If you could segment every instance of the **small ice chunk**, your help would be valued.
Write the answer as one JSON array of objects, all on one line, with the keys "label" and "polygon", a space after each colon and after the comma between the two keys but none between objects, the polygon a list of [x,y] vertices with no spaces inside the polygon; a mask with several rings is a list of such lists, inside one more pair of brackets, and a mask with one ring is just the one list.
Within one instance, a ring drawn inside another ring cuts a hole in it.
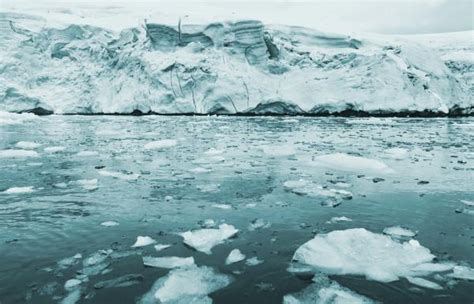
[{"label": "small ice chunk", "polygon": [[228,204],[213,204],[212,207],[225,210],[229,210],[232,209],[232,206]]},{"label": "small ice chunk", "polygon": [[218,192],[220,187],[220,184],[214,184],[210,183],[210,184],[197,185],[196,188],[200,191],[206,193],[211,193]]},{"label": "small ice chunk", "polygon": [[394,226],[392,227],[384,228],[383,233],[394,237],[401,238],[411,238],[417,235],[416,234],[416,233],[406,228],[405,228],[398,226]]},{"label": "small ice chunk", "polygon": [[82,157],[86,157],[97,156],[98,154],[98,152],[96,151],[90,151],[84,150],[86,151],[81,151],[76,154],[76,156]]},{"label": "small ice chunk", "polygon": [[156,241],[150,237],[148,236],[137,236],[137,240],[136,241],[132,246],[134,248],[138,247],[142,247],[150,245],[156,243]]},{"label": "small ice chunk", "polygon": [[69,279],[69,280],[65,282],[64,288],[67,290],[71,290],[77,288],[82,282],[80,280],[76,279]]},{"label": "small ice chunk", "polygon": [[353,195],[352,193],[346,190],[338,189],[330,189],[314,183],[303,179],[297,180],[290,180],[283,183],[285,190],[292,192],[299,195],[306,195],[312,197],[327,197],[331,198],[352,199]]},{"label": "small ice chunk", "polygon": [[407,277],[406,277],[409,282],[415,285],[430,289],[439,290],[443,289],[442,288],[440,285],[434,282],[422,278],[409,276]]},{"label": "small ice chunk", "polygon": [[243,255],[239,249],[233,249],[229,254],[227,258],[226,259],[225,264],[228,265],[239,262],[245,259],[246,257],[244,254]]},{"label": "small ice chunk", "polygon": [[50,146],[52,147],[48,147],[44,148],[44,151],[47,153],[58,153],[64,151],[66,148],[62,146]]},{"label": "small ice chunk", "polygon": [[397,281],[400,277],[417,276],[416,267],[423,264],[432,262],[435,256],[426,248],[420,245],[418,241],[412,240],[401,243],[393,240],[390,236],[373,233],[362,228],[333,231],[327,234],[319,234],[297,249],[293,257],[293,262],[304,267],[309,266],[315,270],[334,275],[365,275],[367,279],[383,282]]},{"label": "small ice chunk", "polygon": [[146,144],[145,143],[144,149],[149,150],[160,150],[165,148],[169,148],[177,145],[177,141],[172,139],[165,139],[163,140],[153,141]]},{"label": "small ice chunk", "polygon": [[9,149],[5,150],[0,150],[0,158],[22,158],[35,157],[39,157],[39,155],[36,151],[26,150],[12,149]]},{"label": "small ice chunk", "polygon": [[194,265],[194,258],[192,257],[158,257],[144,256],[143,259],[143,263],[145,266],[170,269],[186,266]]},{"label": "small ice chunk", "polygon": [[98,180],[96,179],[81,179],[83,180],[78,180],[74,182],[83,188],[83,189],[91,191],[94,190],[98,188]]},{"label": "small ice chunk", "polygon": [[474,201],[470,200],[461,200],[461,202],[465,205],[470,207],[474,207]]},{"label": "small ice chunk", "polygon": [[23,141],[19,141],[15,146],[18,148],[22,149],[29,150],[35,149],[41,146],[42,145],[34,142]]},{"label": "small ice chunk", "polygon": [[274,146],[262,146],[261,148],[266,155],[273,156],[290,156],[296,154],[296,150],[293,146],[289,145],[278,145]]},{"label": "small ice chunk", "polygon": [[100,224],[101,226],[110,227],[118,226],[119,224],[118,222],[114,221],[106,221],[104,222],[103,222]]},{"label": "small ice chunk", "polygon": [[67,294],[67,296],[62,299],[59,303],[62,304],[74,304],[78,302],[81,298],[81,291],[80,289],[76,289]]},{"label": "small ice chunk", "polygon": [[3,193],[8,194],[15,194],[30,193],[35,191],[34,186],[27,186],[23,187],[12,187],[4,191],[3,192]]},{"label": "small ice chunk", "polygon": [[467,266],[455,266],[452,273],[448,274],[449,277],[466,280],[474,281],[474,269]]},{"label": "small ice chunk", "polygon": [[263,263],[263,260],[258,259],[258,257],[251,257],[253,258],[248,258],[245,263],[248,266],[255,266],[260,264]]},{"label": "small ice chunk", "polygon": [[98,173],[103,176],[111,177],[124,180],[134,180],[138,179],[140,175],[139,174],[129,173],[125,173],[114,171],[103,170],[99,170]]},{"label": "small ice chunk", "polygon": [[211,249],[215,246],[222,243],[227,239],[237,234],[238,230],[234,226],[226,224],[222,224],[217,228],[208,228],[192,231],[187,231],[180,234],[184,239],[184,243],[189,246],[199,251],[207,254],[211,254]]},{"label": "small ice chunk", "polygon": [[248,229],[250,231],[252,231],[265,228],[269,228],[271,225],[271,223],[260,218],[256,219],[255,219],[249,224]]},{"label": "small ice chunk", "polygon": [[158,245],[154,245],[154,249],[158,252],[168,248],[172,246],[168,244],[156,244]]},{"label": "small ice chunk", "polygon": [[196,174],[204,173],[208,173],[212,171],[213,170],[201,167],[198,167],[188,170],[192,173],[198,173]]},{"label": "small ice chunk", "polygon": [[217,273],[211,268],[206,266],[198,267],[193,265],[187,267],[179,268],[172,270],[164,277],[157,280],[148,293],[143,296],[139,303],[155,303],[157,299],[161,303],[212,303],[212,299],[207,295],[227,286],[232,282],[232,277],[227,275]]},{"label": "small ice chunk", "polygon": [[352,172],[363,173],[367,172],[374,173],[394,173],[395,171],[384,163],[380,161],[375,159],[371,159],[363,157],[355,156],[343,153],[337,153],[333,154],[322,155],[315,157],[315,165],[321,166],[337,170]]},{"label": "small ice chunk", "polygon": [[211,148],[203,153],[206,155],[210,155],[212,156],[221,154],[225,151],[221,150],[218,150],[214,148]]},{"label": "small ice chunk", "polygon": [[332,223],[345,222],[351,221],[353,220],[349,218],[344,216],[340,216],[342,217],[334,217],[332,218],[328,221],[325,223],[332,224]]}]

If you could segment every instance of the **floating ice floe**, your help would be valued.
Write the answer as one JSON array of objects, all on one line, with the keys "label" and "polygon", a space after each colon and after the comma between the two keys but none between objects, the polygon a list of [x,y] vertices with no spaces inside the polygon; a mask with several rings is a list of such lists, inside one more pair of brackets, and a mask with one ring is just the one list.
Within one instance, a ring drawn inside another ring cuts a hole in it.
[{"label": "floating ice floe", "polygon": [[110,280],[100,281],[93,285],[95,289],[110,288],[114,288],[127,287],[139,284],[143,281],[144,278],[143,275],[137,274],[126,274],[128,275],[121,276]]},{"label": "floating ice floe", "polygon": [[57,262],[59,269],[66,269],[72,266],[77,264],[82,259],[82,255],[79,253],[77,253],[77,254],[71,257],[64,258]]},{"label": "floating ice floe", "polygon": [[305,195],[313,197],[325,197],[346,199],[350,199],[354,196],[350,191],[339,189],[326,188],[322,186],[309,181],[307,180],[302,179],[298,180],[294,180],[286,181],[283,184],[285,190],[301,195]]},{"label": "floating ice floe", "polygon": [[248,231],[252,231],[265,228],[269,228],[271,225],[271,223],[260,218],[252,220],[248,227]]},{"label": "floating ice floe", "polygon": [[225,161],[225,157],[217,155],[215,156],[213,156],[202,158],[197,159],[193,161],[193,163],[198,165],[213,164],[221,163]]},{"label": "floating ice floe", "polygon": [[292,260],[299,265],[309,266],[315,270],[334,275],[363,275],[368,279],[383,282],[390,282],[395,281],[402,277],[415,277],[441,271],[449,270],[453,266],[445,265],[439,265],[432,262],[435,257],[428,249],[420,245],[418,241],[412,240],[405,242],[398,242],[386,235],[373,233],[362,228],[329,232],[328,234],[320,234],[297,249]]},{"label": "floating ice floe", "polygon": [[76,154],[76,156],[82,157],[86,157],[97,156],[98,154],[98,152],[96,151],[90,151],[84,150],[86,151],[81,151]]},{"label": "floating ice floe", "polygon": [[187,231],[180,234],[184,239],[184,243],[189,246],[199,251],[207,254],[211,254],[211,249],[215,246],[222,243],[227,239],[230,238],[238,233],[238,230],[234,226],[226,224],[222,224],[216,229],[209,228],[191,231]]},{"label": "floating ice floe", "polygon": [[15,144],[16,147],[21,149],[30,150],[35,149],[41,146],[42,145],[34,142],[20,141]]},{"label": "floating ice floe", "polygon": [[221,154],[225,151],[221,150],[220,150],[213,148],[211,148],[203,153],[206,155],[208,155],[212,156]]},{"label": "floating ice floe", "polygon": [[156,241],[150,237],[148,236],[137,236],[137,240],[136,241],[131,247],[135,248],[140,247],[142,247],[150,245],[156,243]]},{"label": "floating ice floe", "polygon": [[106,221],[104,222],[103,222],[100,224],[101,226],[110,227],[118,226],[119,224],[118,222],[114,221]]},{"label": "floating ice floe", "polygon": [[408,154],[408,150],[403,148],[388,148],[390,149],[386,149],[385,152],[389,158],[400,160],[407,158]]},{"label": "floating ice floe", "polygon": [[283,304],[356,304],[371,304],[376,302],[351,290],[340,285],[336,282],[331,281],[326,277],[320,275],[313,278],[313,283],[303,290],[296,293],[285,295],[283,299]]},{"label": "floating ice floe", "polygon": [[159,150],[161,149],[173,147],[177,145],[177,141],[172,139],[166,139],[162,140],[154,141],[148,143],[144,145],[144,149],[149,150]]},{"label": "floating ice floe", "polygon": [[379,160],[345,154],[346,153],[334,153],[336,154],[331,154],[316,156],[313,163],[318,166],[321,166],[336,170],[360,173],[376,173],[383,174],[394,173],[395,171],[387,165]]},{"label": "floating ice floe", "polygon": [[129,173],[125,173],[114,171],[103,170],[99,170],[98,173],[103,176],[111,177],[124,180],[135,180],[139,178],[140,176],[139,174]]},{"label": "floating ice floe", "polygon": [[70,279],[66,281],[64,287],[67,290],[71,290],[77,288],[82,282],[80,280],[76,279]]},{"label": "floating ice floe", "polygon": [[208,173],[212,171],[213,170],[201,167],[195,167],[197,168],[190,169],[189,172],[194,173],[200,174],[201,173]]},{"label": "floating ice floe", "polygon": [[416,234],[416,233],[406,228],[405,228],[398,226],[394,226],[392,227],[384,228],[383,233],[394,237],[403,238],[411,238],[417,235]]},{"label": "floating ice floe", "polygon": [[474,201],[470,200],[461,200],[461,202],[465,205],[470,207],[474,207]]},{"label": "floating ice floe", "polygon": [[226,204],[213,204],[212,207],[225,210],[229,210],[232,209],[232,205]]},{"label": "floating ice floe", "polygon": [[71,183],[76,184],[80,186],[84,189],[89,191],[94,190],[98,188],[98,180],[96,179],[81,179],[83,180],[78,180]]},{"label": "floating ice floe", "polygon": [[239,249],[233,249],[229,254],[225,261],[225,264],[228,265],[242,261],[247,257],[243,254],[241,252]]},{"label": "floating ice floe", "polygon": [[440,290],[443,289],[442,286],[436,283],[423,278],[417,277],[413,277],[409,276],[405,278],[411,283],[418,286],[430,289]]},{"label": "floating ice floe", "polygon": [[155,246],[154,244],[154,249],[158,252],[168,248],[172,246],[168,244],[156,244]]},{"label": "floating ice floe", "polygon": [[262,146],[261,149],[263,150],[264,154],[271,156],[290,156],[296,154],[296,150],[293,146],[289,145],[277,145],[275,146]]},{"label": "floating ice floe", "polygon": [[24,187],[12,187],[4,191],[3,192],[3,193],[8,194],[17,194],[30,193],[35,191],[34,186],[28,186]]},{"label": "floating ice floe", "polygon": [[141,259],[143,259],[143,264],[146,266],[151,267],[171,269],[180,267],[193,265],[195,264],[194,259],[193,257],[157,257],[145,256]]},{"label": "floating ice floe", "polygon": [[253,258],[248,258],[245,263],[248,266],[256,266],[263,263],[263,260],[258,259],[258,257],[251,257]]},{"label": "floating ice floe", "polygon": [[66,148],[62,146],[50,146],[52,147],[48,147],[44,148],[44,151],[47,153],[58,153],[64,151]]},{"label": "floating ice floe", "polygon": [[178,268],[170,271],[167,276],[161,278],[156,281],[149,292],[143,296],[139,303],[145,304],[158,302],[161,303],[212,303],[212,299],[208,297],[209,294],[227,286],[233,281],[232,277],[224,274],[216,273],[212,268],[205,266],[198,267],[194,265],[186,267]]},{"label": "floating ice floe", "polygon": [[447,275],[449,276],[449,277],[466,280],[474,281],[474,269],[467,266],[454,266],[453,268],[453,272]]},{"label": "floating ice floe", "polygon": [[39,155],[36,151],[26,150],[12,149],[9,149],[5,150],[0,150],[0,158],[22,158],[35,157],[39,157]]},{"label": "floating ice floe", "polygon": [[207,184],[197,185],[196,188],[200,191],[206,193],[211,193],[220,191],[220,184],[215,184],[209,183],[211,184]]},{"label": "floating ice floe", "polygon": [[34,114],[30,113],[21,113],[23,114],[12,113],[4,111],[0,111],[0,125],[7,125],[20,124],[24,122],[29,120],[38,119],[38,118],[39,117]]},{"label": "floating ice floe", "polygon": [[335,217],[331,218],[329,221],[325,222],[329,224],[335,223],[342,222],[348,222],[353,220],[349,218],[344,216],[340,216],[342,217]]}]

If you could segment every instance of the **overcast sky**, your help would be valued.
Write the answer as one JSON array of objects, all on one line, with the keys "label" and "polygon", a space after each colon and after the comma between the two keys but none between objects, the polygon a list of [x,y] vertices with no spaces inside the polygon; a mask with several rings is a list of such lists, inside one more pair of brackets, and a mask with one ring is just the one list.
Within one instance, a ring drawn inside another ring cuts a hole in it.
[{"label": "overcast sky", "polygon": [[[163,1],[142,0],[139,6],[136,1],[127,2],[110,0],[63,0],[54,4],[66,8],[84,5],[96,5],[99,1],[101,6],[122,6],[132,9],[139,7],[145,8],[144,15],[147,11],[147,6],[169,16],[178,18],[188,14],[188,20],[203,20],[207,16],[217,19],[225,19],[230,17],[259,19],[267,23],[276,23],[305,26],[327,31],[348,32],[370,32],[396,34],[411,34],[445,32],[469,30],[474,29],[474,15],[473,0],[316,0],[303,2],[287,0],[271,1],[254,1],[248,0],[240,1],[222,0],[212,2],[208,1],[192,0],[167,2]],[[51,0],[37,0],[24,2],[30,5],[51,5]],[[2,10],[12,3],[17,6],[21,6],[21,2],[14,0],[1,0]]]}]

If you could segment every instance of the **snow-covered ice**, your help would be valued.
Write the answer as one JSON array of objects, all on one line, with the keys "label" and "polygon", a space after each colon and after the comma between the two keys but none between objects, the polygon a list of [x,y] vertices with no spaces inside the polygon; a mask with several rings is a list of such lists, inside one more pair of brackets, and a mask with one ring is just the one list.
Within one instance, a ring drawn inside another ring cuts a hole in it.
[{"label": "snow-covered ice", "polygon": [[246,254],[245,256],[239,249],[233,249],[229,254],[226,259],[225,262],[226,265],[228,265],[242,261],[246,258]]},{"label": "snow-covered ice", "polygon": [[212,228],[208,228],[180,233],[184,240],[183,242],[187,245],[203,253],[210,254],[213,247],[224,242],[226,239],[230,238],[238,233],[238,230],[234,226],[226,224],[221,224],[218,228],[214,229]]},{"label": "snow-covered ice", "polygon": [[193,257],[157,257],[145,256],[141,259],[143,259],[143,263],[144,265],[149,267],[164,268],[170,269],[187,266],[194,265],[195,262]]},{"label": "snow-covered ice", "polygon": [[150,245],[156,243],[156,241],[150,237],[148,236],[137,236],[137,238],[136,242],[131,246],[135,248],[138,247],[142,247]]}]

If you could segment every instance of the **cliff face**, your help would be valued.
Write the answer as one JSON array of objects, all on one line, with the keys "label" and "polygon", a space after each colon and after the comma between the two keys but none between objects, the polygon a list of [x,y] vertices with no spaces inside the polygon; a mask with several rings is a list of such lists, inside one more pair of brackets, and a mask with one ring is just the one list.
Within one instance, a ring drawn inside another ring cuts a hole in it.
[{"label": "cliff face", "polygon": [[231,114],[239,113],[262,114],[319,114],[343,112],[389,113],[423,111],[442,113],[470,113],[474,105],[473,73],[474,69],[472,33],[457,33],[457,44],[450,44],[451,35],[413,38],[373,35],[360,35],[353,37],[323,33],[305,28],[285,26],[267,26],[252,20],[213,23],[206,25],[185,25],[171,26],[151,23],[118,32],[88,25],[71,25],[61,28],[48,28],[43,19],[27,15],[0,12],[0,110],[13,111],[37,111],[61,113],[170,113]]}]

